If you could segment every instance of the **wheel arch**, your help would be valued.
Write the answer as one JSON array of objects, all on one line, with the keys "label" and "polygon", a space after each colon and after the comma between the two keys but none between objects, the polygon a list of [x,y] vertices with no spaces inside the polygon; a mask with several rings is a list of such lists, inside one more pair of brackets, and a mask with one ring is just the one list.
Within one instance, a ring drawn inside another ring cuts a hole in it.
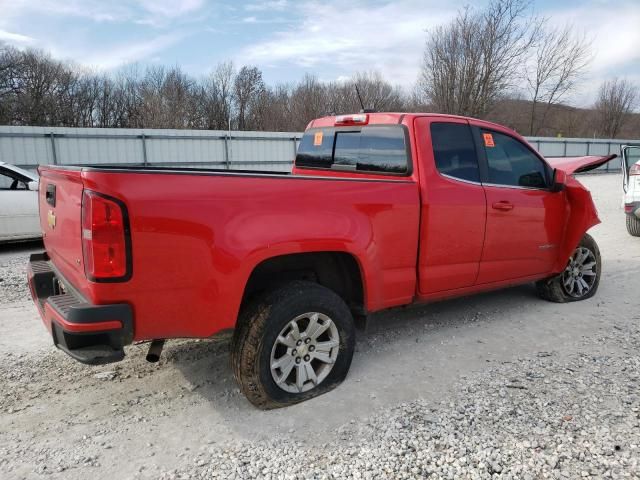
[{"label": "wheel arch", "polygon": [[355,315],[366,315],[367,295],[365,281],[365,274],[361,263],[357,256],[349,252],[341,251],[309,251],[275,255],[263,259],[254,265],[245,282],[240,308],[241,309],[261,293],[278,285],[298,280],[312,281],[332,290],[344,300]]}]

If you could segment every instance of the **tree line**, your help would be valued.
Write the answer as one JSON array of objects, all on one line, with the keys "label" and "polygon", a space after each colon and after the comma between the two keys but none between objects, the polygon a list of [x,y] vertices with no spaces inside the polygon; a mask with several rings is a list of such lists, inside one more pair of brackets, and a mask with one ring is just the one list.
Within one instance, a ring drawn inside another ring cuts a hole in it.
[{"label": "tree line", "polygon": [[70,62],[59,61],[41,50],[22,50],[0,43],[0,124],[20,125],[86,127],[291,131],[302,131],[311,119],[326,115],[357,112],[362,108],[355,85],[365,107],[379,111],[423,111],[479,117],[505,124],[526,135],[598,136],[608,138],[640,136],[640,116],[632,113],[639,99],[638,86],[624,79],[612,78],[601,85],[595,103],[588,109],[573,108],[563,103],[583,81],[592,56],[590,39],[571,26],[551,27],[547,19],[535,16],[526,0],[493,0],[483,9],[465,8],[449,23],[427,32],[422,68],[415,88],[408,90],[395,85],[375,71],[357,73],[347,81],[323,82],[309,73],[297,82],[267,86],[259,67],[247,65],[236,68],[230,61],[217,65],[210,74],[196,79],[178,67],[129,65],[112,74],[95,72]]}]

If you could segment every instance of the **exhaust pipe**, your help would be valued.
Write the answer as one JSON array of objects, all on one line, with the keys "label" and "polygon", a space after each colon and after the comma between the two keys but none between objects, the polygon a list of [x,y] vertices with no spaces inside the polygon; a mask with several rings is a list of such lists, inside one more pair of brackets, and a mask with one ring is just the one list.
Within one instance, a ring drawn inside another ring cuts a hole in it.
[{"label": "exhaust pipe", "polygon": [[164,339],[156,339],[151,342],[148,352],[146,356],[146,360],[151,363],[156,363],[159,361],[160,357],[165,341]]}]

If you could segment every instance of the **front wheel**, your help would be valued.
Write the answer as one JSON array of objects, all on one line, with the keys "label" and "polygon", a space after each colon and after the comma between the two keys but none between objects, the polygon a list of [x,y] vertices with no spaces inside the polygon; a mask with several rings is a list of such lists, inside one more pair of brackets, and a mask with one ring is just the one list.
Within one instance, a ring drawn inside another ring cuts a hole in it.
[{"label": "front wheel", "polygon": [[551,301],[561,303],[583,300],[593,297],[598,289],[601,271],[601,258],[598,246],[595,241],[589,234],[586,234],[572,254],[563,272],[554,277],[536,282],[537,292],[541,298]]},{"label": "front wheel", "polygon": [[333,389],[345,378],[350,367],[355,345],[355,330],[352,315],[345,302],[331,290],[311,282],[297,281],[264,294],[245,309],[240,318],[231,346],[231,362],[235,377],[242,391],[251,403],[262,409],[278,408],[303,401]]}]

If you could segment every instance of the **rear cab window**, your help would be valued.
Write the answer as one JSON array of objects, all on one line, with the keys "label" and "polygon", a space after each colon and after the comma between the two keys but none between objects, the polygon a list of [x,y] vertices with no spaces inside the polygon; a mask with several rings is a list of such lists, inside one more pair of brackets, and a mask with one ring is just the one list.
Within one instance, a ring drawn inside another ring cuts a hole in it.
[{"label": "rear cab window", "polygon": [[373,125],[373,126],[333,128],[320,128],[310,129],[305,132],[299,146],[295,163],[297,168],[315,168],[370,173],[401,175],[409,175],[411,167],[408,152],[408,141],[405,128],[400,125]]}]

